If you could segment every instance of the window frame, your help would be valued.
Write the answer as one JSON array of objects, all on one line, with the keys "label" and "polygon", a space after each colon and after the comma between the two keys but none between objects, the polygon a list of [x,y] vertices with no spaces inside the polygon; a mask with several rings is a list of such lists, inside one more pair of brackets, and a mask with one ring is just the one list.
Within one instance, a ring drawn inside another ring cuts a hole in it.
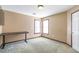
[{"label": "window frame", "polygon": [[[34,34],[40,34],[41,32],[41,23],[40,19],[34,19]],[[35,21],[39,21],[40,23],[40,32],[36,33],[35,32]]]}]

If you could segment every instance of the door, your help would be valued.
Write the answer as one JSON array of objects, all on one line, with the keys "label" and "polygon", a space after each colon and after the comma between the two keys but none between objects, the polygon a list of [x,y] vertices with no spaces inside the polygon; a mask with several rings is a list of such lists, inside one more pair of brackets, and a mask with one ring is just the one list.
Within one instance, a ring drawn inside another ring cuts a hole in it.
[{"label": "door", "polygon": [[79,51],[79,12],[76,12],[72,14],[72,46],[75,50]]}]

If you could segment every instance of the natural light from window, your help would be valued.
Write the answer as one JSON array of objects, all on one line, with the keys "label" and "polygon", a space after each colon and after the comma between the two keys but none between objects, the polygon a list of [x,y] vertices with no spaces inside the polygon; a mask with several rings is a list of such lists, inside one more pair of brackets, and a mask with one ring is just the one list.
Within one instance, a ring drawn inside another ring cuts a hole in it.
[{"label": "natural light from window", "polygon": [[35,33],[40,33],[40,21],[39,20],[35,20]]},{"label": "natural light from window", "polygon": [[43,23],[43,33],[47,33],[48,35],[48,20],[44,20]]}]

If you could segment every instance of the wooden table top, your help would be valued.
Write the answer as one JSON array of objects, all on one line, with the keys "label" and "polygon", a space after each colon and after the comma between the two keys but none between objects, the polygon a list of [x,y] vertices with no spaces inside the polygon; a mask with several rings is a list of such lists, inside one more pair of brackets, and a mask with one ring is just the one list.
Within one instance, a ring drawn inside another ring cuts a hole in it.
[{"label": "wooden table top", "polygon": [[19,34],[28,33],[30,32],[24,31],[20,32],[9,32],[1,33],[0,36],[3,35],[8,35]]}]

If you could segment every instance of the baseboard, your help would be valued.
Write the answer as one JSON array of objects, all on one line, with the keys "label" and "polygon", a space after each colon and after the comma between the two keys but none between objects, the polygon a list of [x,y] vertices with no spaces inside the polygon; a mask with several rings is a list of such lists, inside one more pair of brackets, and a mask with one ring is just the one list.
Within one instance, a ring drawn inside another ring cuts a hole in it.
[{"label": "baseboard", "polygon": [[42,37],[55,41],[66,44],[67,45],[71,47],[72,47],[72,46],[68,44],[65,42],[64,42],[54,39],[48,37],[42,36]]},{"label": "baseboard", "polygon": [[26,40],[37,38],[41,37],[42,36],[39,36],[35,37],[29,38]]}]

